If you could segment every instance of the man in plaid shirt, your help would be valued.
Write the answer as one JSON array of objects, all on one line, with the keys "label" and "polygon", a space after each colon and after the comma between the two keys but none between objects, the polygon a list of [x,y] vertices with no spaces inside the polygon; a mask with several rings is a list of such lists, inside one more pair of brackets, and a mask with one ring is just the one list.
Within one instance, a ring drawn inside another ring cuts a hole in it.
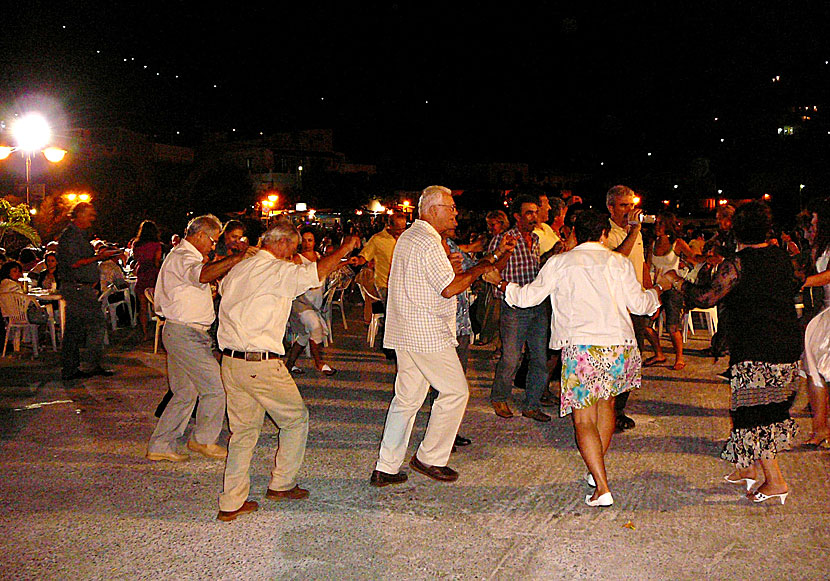
[{"label": "man in plaid shirt", "polygon": [[[547,377],[547,347],[546,343],[549,322],[543,305],[527,308],[510,307],[504,300],[504,293],[497,287],[494,294],[501,302],[500,329],[502,344],[502,357],[497,365],[490,398],[495,412],[499,417],[510,418],[514,416],[508,404],[516,374],[522,360],[523,348],[526,344],[528,359],[528,368],[522,416],[545,423],[551,420],[550,416],[541,411],[541,398]],[[540,255],[539,238],[534,232],[538,222],[538,198],[520,194],[513,202],[512,211],[516,223],[513,228],[494,237],[489,246],[489,251],[495,251],[504,236],[513,236],[517,241],[516,247],[501,274],[504,281],[525,285],[533,281],[540,270]]]},{"label": "man in plaid shirt", "polygon": [[488,269],[495,268],[486,260],[463,272],[456,273],[450,260],[460,262],[460,255],[446,256],[440,232],[455,228],[457,212],[450,190],[441,186],[430,186],[424,190],[419,201],[419,218],[399,238],[393,254],[389,283],[384,348],[395,349],[397,357],[397,374],[395,382],[395,394],[389,406],[377,463],[370,480],[371,485],[379,487],[407,481],[407,474],[399,471],[404,459],[416,414],[424,402],[430,385],[439,392],[431,413],[423,441],[409,463],[412,469],[439,481],[455,481],[459,474],[446,465],[468,400],[468,384],[456,350],[456,296],[465,290]]}]

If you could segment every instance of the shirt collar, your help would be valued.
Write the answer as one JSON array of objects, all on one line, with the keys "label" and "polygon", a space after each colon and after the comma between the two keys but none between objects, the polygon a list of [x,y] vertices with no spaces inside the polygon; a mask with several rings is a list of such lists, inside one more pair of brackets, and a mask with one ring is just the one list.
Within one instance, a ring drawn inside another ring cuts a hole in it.
[{"label": "shirt collar", "polygon": [[198,256],[200,260],[204,260],[204,257],[200,251],[190,242],[183,238],[177,247],[181,247],[183,252],[186,252]]},{"label": "shirt collar", "polygon": [[418,227],[440,242],[441,240],[441,236],[433,226],[429,222],[420,219],[416,219],[413,225]]}]

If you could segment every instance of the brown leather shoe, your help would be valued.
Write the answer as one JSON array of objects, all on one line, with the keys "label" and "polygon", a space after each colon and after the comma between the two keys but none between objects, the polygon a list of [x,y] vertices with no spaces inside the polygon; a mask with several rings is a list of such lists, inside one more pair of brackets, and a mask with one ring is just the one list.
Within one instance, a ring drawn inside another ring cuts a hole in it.
[{"label": "brown leather shoe", "polygon": [[370,480],[370,485],[377,487],[381,487],[394,484],[402,483],[407,481],[408,477],[406,473],[391,474],[376,470],[373,470]]},{"label": "brown leather shoe", "polygon": [[291,500],[299,500],[309,498],[309,491],[301,488],[297,485],[291,489],[283,491],[279,491],[268,489],[266,493],[266,498],[276,501]]},{"label": "brown leather shoe", "polygon": [[551,416],[537,409],[531,409],[529,410],[524,410],[521,415],[539,422],[551,422]]},{"label": "brown leather shoe", "polygon": [[513,413],[506,402],[492,402],[493,408],[497,416],[504,418],[513,418]]},{"label": "brown leather shoe", "polygon": [[240,508],[234,511],[219,511],[217,519],[221,521],[228,522],[235,520],[238,516],[250,513],[258,510],[258,502],[246,500]]},{"label": "brown leather shoe", "polygon": [[188,449],[201,454],[206,457],[213,459],[225,460],[227,456],[227,450],[223,447],[216,444],[203,445],[191,439],[187,443]]},{"label": "brown leather shoe", "polygon": [[451,482],[457,480],[458,474],[456,471],[448,467],[430,466],[426,465],[419,461],[416,454],[411,459],[409,464],[412,469],[438,481]]}]

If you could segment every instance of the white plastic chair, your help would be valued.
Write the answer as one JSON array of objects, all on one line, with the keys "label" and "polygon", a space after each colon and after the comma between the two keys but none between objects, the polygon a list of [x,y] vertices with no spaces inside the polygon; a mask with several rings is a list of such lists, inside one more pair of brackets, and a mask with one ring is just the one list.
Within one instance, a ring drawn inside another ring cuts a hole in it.
[{"label": "white plastic chair", "polygon": [[717,306],[705,309],[699,308],[691,309],[685,313],[683,324],[683,339],[686,343],[689,331],[694,336],[693,312],[701,314],[705,321],[708,331],[712,337],[716,334],[718,327],[718,321]]},{"label": "white plastic chair", "polygon": [[[370,348],[374,347],[375,339],[381,323],[386,315],[382,312],[374,312],[374,308],[373,310],[367,333],[367,341]],[[364,301],[373,303],[378,302],[382,303],[381,297],[371,294],[362,284],[357,283]]]},{"label": "white plastic chair", "polygon": [[[111,285],[99,298],[106,318],[108,318],[113,332],[117,329],[118,322],[117,307],[121,305],[125,305],[131,323],[134,327],[134,316],[129,288],[119,289]],[[109,297],[115,297],[118,299],[112,302]]]},{"label": "white plastic chair", "polygon": [[158,345],[161,328],[165,324],[165,319],[161,316],[156,314],[154,308],[154,288],[147,288],[144,292],[145,296],[148,301],[148,319],[155,322],[154,350],[154,354],[156,354],[158,350]]},{"label": "white plastic chair", "polygon": [[[345,330],[348,330],[348,327],[345,314],[345,303],[344,301],[345,293],[349,288],[354,279],[353,275],[349,274],[342,269],[335,272],[337,276],[333,284],[335,290],[334,295],[331,301],[331,308],[337,306],[340,308],[343,325]],[[328,317],[327,322],[331,327],[331,309],[328,312]]]},{"label": "white plastic chair", "polygon": [[[21,293],[1,293],[0,298],[0,311],[6,321],[6,335],[4,341],[2,356],[5,357],[9,338],[12,338],[14,351],[19,352],[21,338],[28,334],[32,344],[33,358],[37,357],[39,352],[38,325],[29,322],[27,316],[27,310],[30,303],[34,303],[40,306],[35,299]],[[50,332],[53,351],[57,351],[54,319],[50,317],[46,324]]]}]

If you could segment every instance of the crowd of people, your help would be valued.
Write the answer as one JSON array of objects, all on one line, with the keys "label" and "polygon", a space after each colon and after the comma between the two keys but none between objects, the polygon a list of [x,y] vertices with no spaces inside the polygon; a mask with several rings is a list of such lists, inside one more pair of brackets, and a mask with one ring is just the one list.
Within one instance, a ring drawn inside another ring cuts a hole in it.
[{"label": "crowd of people", "polygon": [[[417,218],[408,225],[406,214],[390,213],[382,230],[370,236],[298,228],[281,219],[251,246],[243,223],[207,215],[192,218],[183,235],[164,245],[155,222],[144,220],[126,249],[88,237],[96,218],[95,207],[83,201],[72,208],[68,228],[40,254],[32,248],[0,266],[0,307],[6,295],[24,293],[23,277],[60,294],[67,306],[61,356],[62,378],[67,381],[114,374],[103,364],[105,323],[99,297],[106,288],[123,288],[131,275],[142,339],[149,339],[149,315],[162,317],[169,386],[147,447],[147,460],[181,462],[190,457],[177,448],[194,416],[187,449],[226,464],[218,518],[226,522],[259,507],[249,496],[251,459],[266,412],[280,427],[280,438],[266,498],[297,501],[310,495],[296,481],[306,447],[309,417],[293,376],[305,373],[298,361],[305,350],[319,373],[330,377],[337,372],[324,358],[330,323],[324,302],[337,280],[356,276],[375,293],[385,318],[381,346],[396,363],[395,384],[370,485],[382,487],[407,481],[402,468],[416,414],[428,397],[432,407],[426,431],[409,468],[439,481],[454,481],[459,473],[448,466],[452,451],[472,442],[459,433],[469,393],[466,375],[471,342],[492,343],[497,361],[489,397],[494,413],[506,421],[515,417],[511,407],[516,386],[524,388],[520,415],[536,422],[552,420],[543,408],[558,405],[560,415],[572,417],[576,442],[587,469],[584,480],[595,489],[584,500],[590,506],[610,506],[614,501],[605,464],[613,434],[636,426],[625,410],[631,392],[641,385],[641,368],[658,365],[680,372],[685,366],[682,326],[689,309],[717,307],[720,327],[708,351],[715,359],[728,353],[732,430],[721,456],[735,466],[725,480],[743,486],[752,501],[785,500],[790,491],[776,456],[793,445],[797,426],[788,414],[801,376],[806,375],[813,422],[807,447],[830,447],[827,380],[830,375],[830,201],[812,203],[792,231],[776,231],[770,209],[761,201],[717,208],[717,232],[685,228],[670,211],[647,217],[637,206],[633,189],[619,185],[606,192],[606,214],[582,207],[581,200],[534,192],[515,192],[509,211],[495,210],[461,225],[455,199],[447,188],[432,185],[421,192]],[[658,332],[663,319],[675,358],[669,363]],[[219,441],[226,413],[232,435],[226,449]],[[560,376],[558,396],[550,386]],[[647,342],[654,354],[644,359]]]}]

